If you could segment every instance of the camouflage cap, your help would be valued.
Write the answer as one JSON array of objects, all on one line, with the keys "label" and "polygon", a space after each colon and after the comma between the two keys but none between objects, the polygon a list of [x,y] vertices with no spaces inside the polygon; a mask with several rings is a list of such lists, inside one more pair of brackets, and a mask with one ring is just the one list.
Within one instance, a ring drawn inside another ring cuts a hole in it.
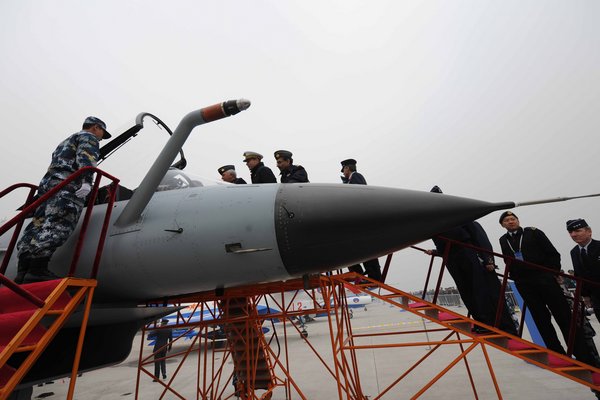
[{"label": "camouflage cap", "polygon": [[107,130],[106,128],[106,124],[100,119],[96,117],[92,116],[88,116],[85,120],[83,124],[84,125],[88,124],[93,125],[97,125],[101,127],[104,130],[103,139],[108,139],[112,136],[111,135]]}]

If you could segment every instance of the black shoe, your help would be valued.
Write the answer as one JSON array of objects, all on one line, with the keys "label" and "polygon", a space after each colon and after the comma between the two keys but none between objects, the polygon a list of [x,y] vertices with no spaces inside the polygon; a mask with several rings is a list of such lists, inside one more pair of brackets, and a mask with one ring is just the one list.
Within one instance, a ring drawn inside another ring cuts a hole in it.
[{"label": "black shoe", "polygon": [[24,278],[24,283],[29,283],[46,281],[60,279],[62,278],[51,272],[48,268],[50,257],[42,257],[40,258],[31,258],[29,264],[29,268],[27,273]]},{"label": "black shoe", "polygon": [[158,382],[158,380],[157,379],[153,379],[152,383],[153,382]]},{"label": "black shoe", "polygon": [[30,271],[26,274],[24,278],[23,283],[30,283],[46,281],[59,279],[63,279],[62,278],[53,273],[49,270],[45,269],[47,270],[42,270]]},{"label": "black shoe", "polygon": [[493,333],[493,332],[485,328],[477,326],[474,326],[471,330],[471,332],[479,334],[486,334]]},{"label": "black shoe", "polygon": [[25,253],[19,257],[18,265],[17,270],[17,274],[14,280],[14,282],[18,284],[22,284],[24,280],[24,278],[28,271],[30,266],[30,263],[31,259],[27,257],[28,253]]},{"label": "black shoe", "polygon": [[168,379],[167,378],[166,374],[165,376],[164,374],[162,378],[164,379],[162,380],[164,380]]}]

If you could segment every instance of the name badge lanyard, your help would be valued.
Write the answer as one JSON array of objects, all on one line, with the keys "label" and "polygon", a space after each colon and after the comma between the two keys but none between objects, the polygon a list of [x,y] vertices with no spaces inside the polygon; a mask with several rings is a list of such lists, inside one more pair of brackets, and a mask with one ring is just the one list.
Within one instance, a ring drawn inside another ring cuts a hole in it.
[{"label": "name badge lanyard", "polygon": [[519,241],[519,244],[518,251],[515,251],[510,242],[510,240],[507,240],[507,243],[512,252],[513,252],[514,256],[517,260],[524,261],[524,259],[521,251],[523,236],[522,234]]}]

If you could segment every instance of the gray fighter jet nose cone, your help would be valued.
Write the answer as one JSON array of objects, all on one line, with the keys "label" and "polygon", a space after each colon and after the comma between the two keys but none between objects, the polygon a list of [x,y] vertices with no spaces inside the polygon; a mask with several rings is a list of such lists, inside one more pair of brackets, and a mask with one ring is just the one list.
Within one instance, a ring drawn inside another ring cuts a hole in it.
[{"label": "gray fighter jet nose cone", "polygon": [[299,185],[280,185],[276,199],[275,210],[275,221],[277,241],[283,263],[290,274],[295,275],[330,270],[388,254],[432,237],[437,234],[497,210],[513,207],[515,203],[491,203],[465,198],[426,192],[361,185],[323,185],[315,184]]}]

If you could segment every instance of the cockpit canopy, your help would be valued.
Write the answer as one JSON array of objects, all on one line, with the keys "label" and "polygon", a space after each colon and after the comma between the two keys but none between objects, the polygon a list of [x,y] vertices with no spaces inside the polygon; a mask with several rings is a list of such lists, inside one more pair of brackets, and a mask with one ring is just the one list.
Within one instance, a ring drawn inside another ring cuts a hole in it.
[{"label": "cockpit canopy", "polygon": [[157,192],[184,189],[195,187],[209,186],[225,184],[225,182],[220,182],[208,179],[203,179],[190,173],[185,173],[181,170],[174,168],[170,168],[167,172],[156,189]]}]

